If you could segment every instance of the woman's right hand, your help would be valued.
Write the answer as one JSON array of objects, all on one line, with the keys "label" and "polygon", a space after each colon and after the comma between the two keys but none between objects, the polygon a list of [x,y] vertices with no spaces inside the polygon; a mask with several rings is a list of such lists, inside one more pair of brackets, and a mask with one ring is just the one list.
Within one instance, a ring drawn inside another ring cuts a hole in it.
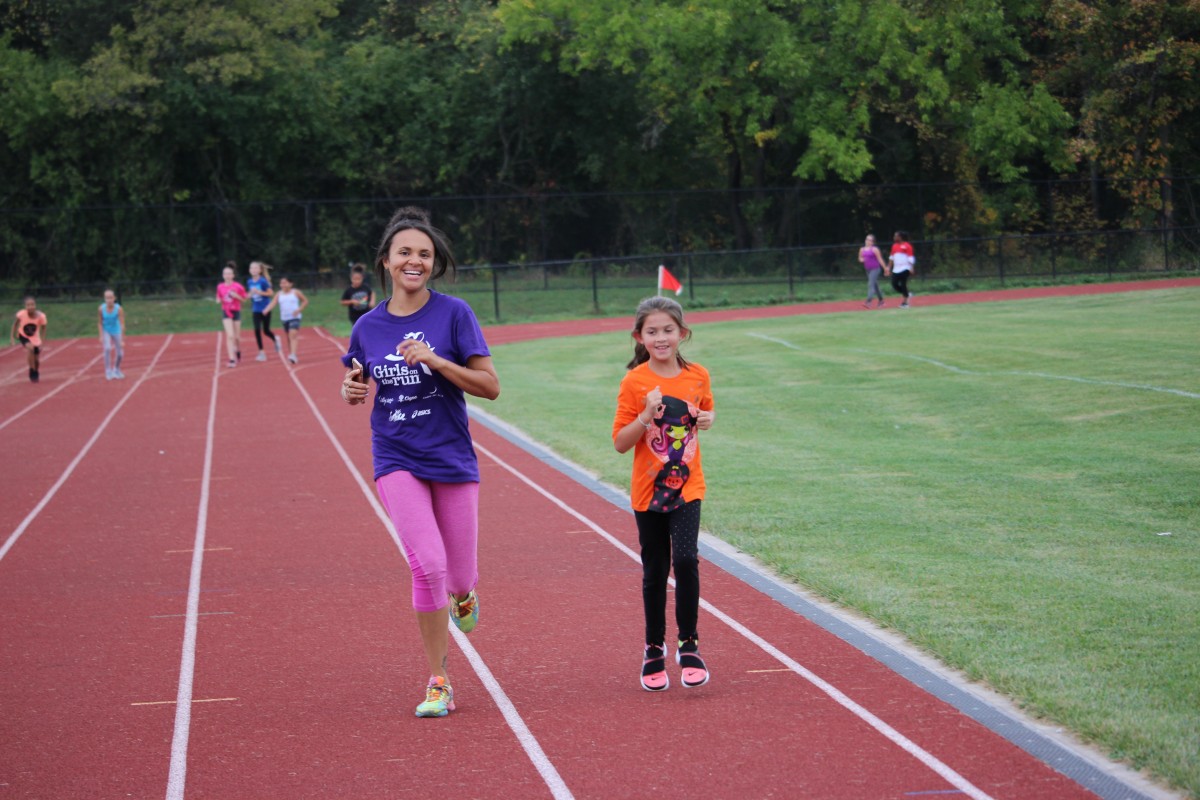
[{"label": "woman's right hand", "polygon": [[364,381],[362,374],[362,367],[355,367],[346,371],[342,385],[341,396],[348,404],[353,405],[361,404],[366,402],[369,389],[369,384]]}]

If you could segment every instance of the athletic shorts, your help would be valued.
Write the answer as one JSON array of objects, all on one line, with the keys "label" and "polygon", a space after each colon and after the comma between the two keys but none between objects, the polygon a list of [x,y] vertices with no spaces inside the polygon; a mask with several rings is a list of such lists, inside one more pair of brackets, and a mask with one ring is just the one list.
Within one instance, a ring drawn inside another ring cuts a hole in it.
[{"label": "athletic shorts", "polygon": [[301,319],[291,319],[289,320],[283,320],[282,324],[284,331],[290,331],[299,330],[301,325]]},{"label": "athletic shorts", "polygon": [[240,321],[241,317],[240,310],[231,310],[229,311],[223,311],[222,315],[222,319],[228,319],[234,321]]},{"label": "athletic shorts", "polygon": [[[18,335],[18,338],[22,346],[26,347],[30,346],[31,340],[22,335]],[[32,348],[35,355],[40,355],[40,346],[35,346]]]}]

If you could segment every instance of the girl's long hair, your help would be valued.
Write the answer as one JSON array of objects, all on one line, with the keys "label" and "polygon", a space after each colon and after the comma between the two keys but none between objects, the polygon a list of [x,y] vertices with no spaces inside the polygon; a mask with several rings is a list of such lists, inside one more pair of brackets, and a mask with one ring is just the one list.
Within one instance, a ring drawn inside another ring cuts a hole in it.
[{"label": "girl's long hair", "polygon": [[265,277],[270,287],[271,284],[271,277],[270,273],[273,267],[265,262],[261,261],[251,263],[258,263],[261,269],[263,277]]},{"label": "girl's long hair", "polygon": [[[685,325],[682,306],[673,299],[661,296],[653,296],[643,299],[638,305],[635,316],[635,321],[632,334],[640,334],[646,318],[650,314],[656,312],[663,312],[671,316],[682,332],[681,344],[691,339],[691,329]],[[634,337],[634,354],[632,359],[627,365],[627,369],[631,369],[649,360],[649,353],[642,343]],[[689,362],[676,350],[676,356],[677,362],[681,368],[687,369]]]},{"label": "girl's long hair", "polygon": [[381,290],[387,287],[388,273],[384,266],[388,256],[392,239],[401,231],[411,229],[419,230],[430,238],[434,247],[434,260],[430,276],[431,280],[439,279],[449,270],[453,273],[456,269],[456,263],[447,237],[442,231],[432,225],[428,210],[413,206],[403,206],[395,212],[386,227],[378,248],[374,263],[376,279]]}]

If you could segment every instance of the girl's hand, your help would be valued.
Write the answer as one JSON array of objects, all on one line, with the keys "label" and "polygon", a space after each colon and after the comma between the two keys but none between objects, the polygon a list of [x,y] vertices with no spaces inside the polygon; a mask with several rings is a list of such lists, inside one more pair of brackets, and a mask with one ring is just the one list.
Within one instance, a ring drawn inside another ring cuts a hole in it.
[{"label": "girl's hand", "polygon": [[663,410],[662,395],[661,388],[657,386],[646,394],[645,407],[650,413],[651,420],[660,416]]},{"label": "girl's hand", "polygon": [[361,404],[366,402],[369,389],[369,385],[362,374],[364,368],[360,365],[354,367],[347,371],[344,377],[341,390],[341,396],[348,404],[353,405]]},{"label": "girl's hand", "polygon": [[707,430],[711,428],[715,419],[715,411],[698,411],[696,417],[696,427],[700,430]]}]

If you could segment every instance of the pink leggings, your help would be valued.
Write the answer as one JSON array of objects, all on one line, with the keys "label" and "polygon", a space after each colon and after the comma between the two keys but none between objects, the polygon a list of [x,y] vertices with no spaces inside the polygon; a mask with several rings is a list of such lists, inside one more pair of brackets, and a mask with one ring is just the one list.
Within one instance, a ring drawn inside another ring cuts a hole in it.
[{"label": "pink leggings", "polygon": [[376,482],[379,496],[401,540],[412,575],[412,603],[415,610],[422,612],[436,611],[449,605],[448,591],[461,597],[475,587],[477,580],[478,500],[478,483],[442,483],[422,480],[405,471],[396,471],[380,477]]}]

